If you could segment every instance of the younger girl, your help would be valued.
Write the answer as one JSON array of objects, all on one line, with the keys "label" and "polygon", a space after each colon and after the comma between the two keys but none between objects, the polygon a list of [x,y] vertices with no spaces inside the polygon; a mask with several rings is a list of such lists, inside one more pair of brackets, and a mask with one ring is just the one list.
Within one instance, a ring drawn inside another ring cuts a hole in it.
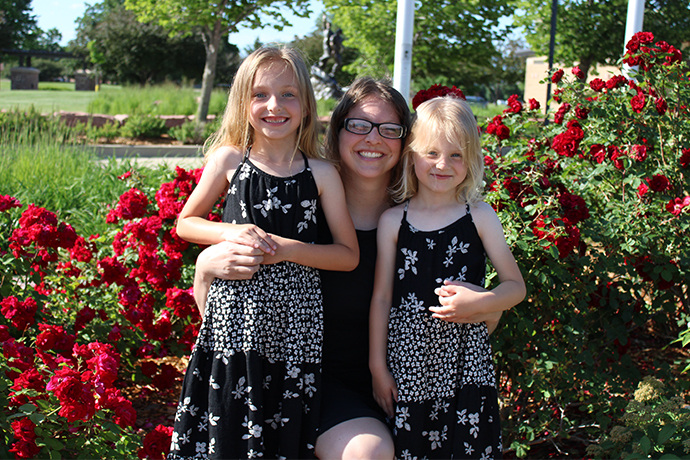
[{"label": "younger girl", "polygon": [[[489,313],[509,309],[525,297],[525,286],[517,265],[506,243],[501,224],[492,208],[481,200],[480,188],[483,180],[483,158],[475,119],[467,103],[460,99],[446,96],[429,100],[419,106],[408,146],[403,153],[403,178],[395,192],[396,201],[404,203],[384,212],[379,222],[376,274],[370,317],[370,361],[375,399],[393,420],[396,458],[501,458],[502,452],[499,413],[491,348],[486,323],[462,324],[452,322],[454,309],[440,306],[439,296],[448,295],[448,286],[443,287],[444,281],[454,281],[456,294],[467,308]],[[498,273],[500,284],[491,291],[484,289],[486,255]]]},{"label": "younger girl", "polygon": [[[262,267],[248,280],[231,281],[216,279],[208,290],[203,323],[187,369],[177,413],[169,458],[311,458],[318,428],[322,329],[322,307],[318,269],[351,270],[358,264],[359,252],[354,228],[345,204],[342,184],[333,165],[315,159],[317,149],[315,100],[305,63],[294,49],[261,48],[246,58],[235,77],[221,127],[211,143],[202,177],[180,214],[176,230],[183,239],[200,244],[215,244],[228,239],[264,251]],[[318,206],[323,206],[324,215],[333,233],[333,245],[316,245]],[[226,193],[223,222],[212,222],[206,219],[218,196]]]}]

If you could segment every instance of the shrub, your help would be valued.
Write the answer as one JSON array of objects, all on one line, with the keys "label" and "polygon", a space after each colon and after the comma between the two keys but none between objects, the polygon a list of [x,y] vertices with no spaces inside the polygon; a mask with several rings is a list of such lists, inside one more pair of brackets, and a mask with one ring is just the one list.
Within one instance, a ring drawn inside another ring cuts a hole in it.
[{"label": "shrub", "polygon": [[639,385],[620,420],[624,425],[615,425],[600,443],[588,446],[587,453],[595,458],[621,458],[625,459],[642,458],[653,458],[678,459],[687,457],[690,452],[690,410],[681,396],[669,394],[666,384],[648,375]]},{"label": "shrub", "polygon": [[123,127],[119,128],[122,136],[134,138],[156,138],[161,136],[162,134],[167,133],[168,129],[165,125],[165,121],[156,117],[148,115],[135,115],[128,117]]},{"label": "shrub", "polygon": [[[496,355],[506,418],[503,431],[507,446],[523,457],[533,444],[546,441],[558,443],[577,433],[581,439],[596,439],[598,430],[607,429],[626,405],[623,395],[630,393],[643,376],[653,372],[667,381],[672,369],[654,356],[634,357],[629,354],[631,340],[650,326],[669,336],[678,335],[677,321],[687,321],[690,248],[687,244],[690,226],[690,128],[689,117],[690,83],[687,69],[676,49],[645,34],[636,36],[624,62],[640,62],[641,69],[633,81],[621,76],[585,84],[574,69],[572,73],[558,69],[551,78],[558,85],[553,96],[560,106],[547,126],[539,124],[536,100],[525,106],[513,96],[503,114],[494,117],[485,128],[488,200],[498,212],[528,287],[527,299],[504,317],[504,326],[496,335]],[[687,389],[688,381],[678,381],[677,390]]]}]

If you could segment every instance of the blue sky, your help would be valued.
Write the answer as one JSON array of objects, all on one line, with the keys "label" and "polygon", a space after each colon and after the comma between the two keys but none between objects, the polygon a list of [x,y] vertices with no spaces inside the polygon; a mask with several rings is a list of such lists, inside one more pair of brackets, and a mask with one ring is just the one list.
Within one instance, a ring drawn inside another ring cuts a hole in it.
[{"label": "blue sky", "polygon": [[[75,38],[76,20],[84,14],[87,4],[92,5],[98,3],[98,0],[87,2],[72,0],[32,0],[33,13],[37,18],[38,26],[44,30],[56,28],[61,32],[63,39],[61,44],[66,45],[68,41]],[[323,7],[321,0],[311,0],[312,17],[304,19],[285,13],[293,27],[286,28],[279,32],[272,28],[257,30],[246,29],[230,36],[230,42],[238,46],[240,50],[253,43],[257,37],[264,43],[279,41],[286,42],[292,40],[296,36],[305,36],[315,29],[316,18],[320,17]]]}]

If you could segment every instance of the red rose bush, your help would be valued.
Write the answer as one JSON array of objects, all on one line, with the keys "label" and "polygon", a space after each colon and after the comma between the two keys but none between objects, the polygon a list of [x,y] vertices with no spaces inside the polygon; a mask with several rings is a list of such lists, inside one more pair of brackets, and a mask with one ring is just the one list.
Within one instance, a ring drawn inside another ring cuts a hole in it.
[{"label": "red rose bush", "polygon": [[199,250],[178,238],[174,230],[174,220],[200,175],[200,170],[188,171],[178,168],[172,179],[157,190],[149,190],[136,182],[136,173],[119,177],[129,188],[112,207],[106,218],[112,229],[107,235],[81,236],[52,212],[31,203],[25,207],[13,196],[0,196],[0,260],[6,269],[0,281],[0,396],[5,402],[0,424],[4,433],[5,457],[26,458],[44,457],[83,458],[131,457],[162,458],[168,450],[170,429],[163,426],[142,431],[132,401],[122,392],[134,379],[145,391],[166,394],[175,401],[174,386],[181,378],[180,370],[169,364],[156,362],[167,356],[189,355],[201,322],[191,289],[193,262]]},{"label": "red rose bush", "polygon": [[645,374],[654,373],[662,379],[673,380],[670,369],[655,362],[653,356],[633,359],[628,353],[638,334],[650,328],[678,337],[684,346],[690,342],[688,297],[690,273],[690,121],[689,117],[690,83],[688,70],[677,49],[663,42],[654,42],[652,33],[635,34],[622,61],[639,69],[629,79],[621,75],[585,82],[580,68],[554,70],[547,80],[556,86],[548,124],[536,105],[520,108],[515,103],[488,122],[484,136],[487,201],[496,209],[528,287],[527,300],[505,315],[495,336],[496,356],[505,412],[504,445],[521,457],[533,446],[542,442],[561,443],[575,435],[584,445],[599,437],[624,411],[626,398]]}]

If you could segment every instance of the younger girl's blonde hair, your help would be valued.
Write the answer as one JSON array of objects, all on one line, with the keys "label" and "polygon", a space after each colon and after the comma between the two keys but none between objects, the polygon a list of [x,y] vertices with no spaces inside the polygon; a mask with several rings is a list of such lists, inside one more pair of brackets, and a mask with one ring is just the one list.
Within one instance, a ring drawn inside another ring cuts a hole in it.
[{"label": "younger girl's blonde hair", "polygon": [[319,156],[319,149],[317,125],[317,107],[308,69],[302,56],[298,50],[290,48],[262,47],[250,54],[240,66],[235,76],[230,90],[227,105],[222,120],[220,128],[206,140],[204,147],[204,154],[206,161],[218,147],[232,145],[246,151],[254,142],[254,129],[249,122],[249,110],[252,88],[255,76],[258,70],[264,66],[283,65],[292,70],[296,80],[299,92],[299,99],[304,115],[298,131],[295,152],[299,149],[309,158],[315,158]]},{"label": "younger girl's blonde hair", "polygon": [[404,201],[415,195],[418,190],[418,180],[414,170],[414,154],[425,154],[433,145],[435,139],[444,136],[447,141],[455,146],[461,154],[467,168],[467,175],[464,181],[457,186],[456,196],[458,201],[473,204],[482,200],[482,194],[484,163],[476,120],[467,101],[449,95],[428,100],[418,106],[414,118],[409,140],[403,152],[401,161],[403,172],[401,178],[391,191],[394,200],[399,203]]}]

